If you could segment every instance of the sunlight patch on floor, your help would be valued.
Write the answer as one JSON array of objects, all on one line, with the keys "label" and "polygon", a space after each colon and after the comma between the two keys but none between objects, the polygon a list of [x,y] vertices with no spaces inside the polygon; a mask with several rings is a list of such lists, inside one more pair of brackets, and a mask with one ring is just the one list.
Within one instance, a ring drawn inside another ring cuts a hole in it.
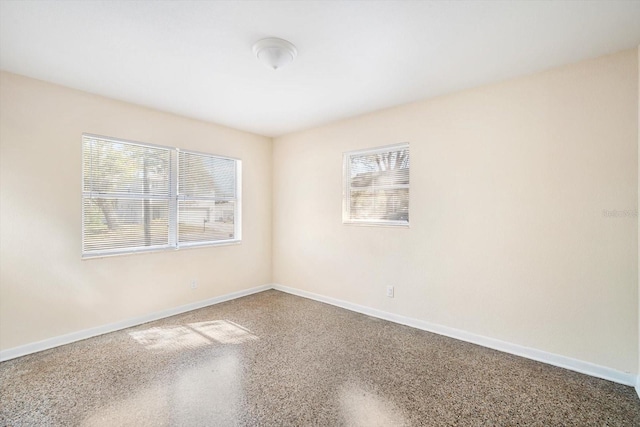
[{"label": "sunlight patch on floor", "polygon": [[258,340],[258,337],[253,334],[247,329],[233,322],[226,320],[220,320],[218,321],[210,321],[194,323],[189,324],[189,327],[201,334],[223,344],[240,344],[249,341]]},{"label": "sunlight patch on floor", "polygon": [[407,425],[399,410],[390,401],[367,390],[355,384],[348,384],[339,391],[339,402],[342,415],[346,425],[357,427],[394,426],[403,426]]},{"label": "sunlight patch on floor", "polygon": [[197,426],[220,425],[235,425],[240,414],[242,398],[242,366],[236,354],[232,352],[200,363],[190,364],[165,376],[160,380],[150,385],[141,384],[139,389],[131,389],[123,390],[119,398],[107,400],[105,406],[94,409],[91,414],[80,423],[80,427],[144,426],[159,425],[184,425]]},{"label": "sunlight patch on floor", "polygon": [[153,350],[172,350],[196,348],[215,343],[226,344],[240,344],[245,342],[258,340],[259,338],[247,329],[233,322],[226,320],[211,321],[199,322],[183,325],[160,327],[155,327],[140,331],[135,331],[128,333],[134,340],[148,349]]}]

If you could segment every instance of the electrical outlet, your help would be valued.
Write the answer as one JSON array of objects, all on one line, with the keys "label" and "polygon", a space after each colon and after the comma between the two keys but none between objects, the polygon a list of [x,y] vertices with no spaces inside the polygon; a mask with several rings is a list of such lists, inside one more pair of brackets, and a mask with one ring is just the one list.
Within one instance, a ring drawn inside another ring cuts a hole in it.
[{"label": "electrical outlet", "polygon": [[386,287],[386,296],[390,298],[393,298],[394,296],[394,286],[390,286],[392,285]]},{"label": "electrical outlet", "polygon": [[192,290],[196,289],[198,287],[198,283],[196,279],[192,280],[190,286]]}]

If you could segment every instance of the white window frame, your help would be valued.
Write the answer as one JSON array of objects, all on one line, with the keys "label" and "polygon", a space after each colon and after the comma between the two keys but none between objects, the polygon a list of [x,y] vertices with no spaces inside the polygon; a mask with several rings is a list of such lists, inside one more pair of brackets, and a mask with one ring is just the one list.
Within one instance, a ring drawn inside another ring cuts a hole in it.
[{"label": "white window frame", "polygon": [[[343,153],[343,199],[342,220],[343,224],[350,225],[377,226],[402,227],[409,228],[409,219],[405,220],[383,220],[351,219],[351,192],[355,190],[361,190],[364,188],[375,188],[377,187],[363,187],[351,188],[351,158],[366,155],[371,155],[385,153],[405,149],[409,150],[409,142],[402,143],[372,148],[356,150]],[[387,185],[377,188],[395,189],[407,188],[410,196],[410,180],[408,184],[401,184]]]},{"label": "white window frame", "polygon": [[[182,150],[176,147],[166,146],[92,134],[83,133],[81,143],[82,151],[81,162],[84,162],[85,138],[101,140],[116,143],[135,145],[145,147],[168,150],[170,154],[169,193],[168,197],[154,196],[146,196],[150,199],[157,199],[168,200],[169,209],[168,216],[169,235],[167,245],[141,246],[122,249],[123,248],[84,252],[85,234],[84,201],[98,194],[109,197],[128,198],[140,198],[138,194],[132,195],[125,193],[97,193],[84,190],[84,163],[82,163],[81,186],[81,229],[82,233],[81,254],[82,259],[100,258],[110,256],[184,249],[198,247],[221,246],[241,243],[242,239],[242,160],[238,158],[217,155],[189,150]],[[180,151],[215,158],[235,161],[236,174],[235,181],[236,191],[234,217],[234,237],[230,239],[210,241],[178,243],[178,229],[179,219],[178,200],[182,197],[178,194],[179,176],[179,164],[178,157]]]}]

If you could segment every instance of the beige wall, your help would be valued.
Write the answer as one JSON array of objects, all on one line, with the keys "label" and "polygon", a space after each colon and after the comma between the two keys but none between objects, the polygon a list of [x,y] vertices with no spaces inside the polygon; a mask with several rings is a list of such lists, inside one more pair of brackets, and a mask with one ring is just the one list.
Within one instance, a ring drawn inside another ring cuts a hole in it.
[{"label": "beige wall", "polygon": [[[248,288],[269,283],[271,279],[271,139],[147,109],[3,72],[0,76],[0,272],[0,350],[60,335],[131,318]],[[83,132],[92,133],[237,157],[243,159],[243,242],[238,245],[81,260],[81,136]],[[189,285],[192,278],[199,281],[199,288],[192,291]]]},{"label": "beige wall", "polygon": [[[638,370],[638,222],[633,217],[605,218],[602,210],[634,210],[638,203],[638,53],[636,49],[506,82],[386,110],[275,139],[273,150],[273,282],[327,296],[630,372]],[[411,159],[410,229],[349,226],[341,224],[342,152],[385,145],[410,141]],[[395,299],[385,298],[385,284],[397,287]]]}]

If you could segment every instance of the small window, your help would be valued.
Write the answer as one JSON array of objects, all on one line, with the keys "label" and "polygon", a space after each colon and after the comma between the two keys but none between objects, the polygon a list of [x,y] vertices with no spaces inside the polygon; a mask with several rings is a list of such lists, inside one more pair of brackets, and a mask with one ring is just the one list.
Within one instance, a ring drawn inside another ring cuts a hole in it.
[{"label": "small window", "polygon": [[239,160],[205,154],[182,151],[176,148],[159,146],[90,135],[83,135],[82,248],[83,257],[100,256],[154,250],[175,249],[190,246],[235,242],[240,240],[240,206],[239,187],[241,172],[241,164]]},{"label": "small window", "polygon": [[410,176],[409,145],[406,143],[397,145],[350,152],[345,153],[343,158],[344,174],[343,223],[371,225],[409,226],[409,180]]}]

